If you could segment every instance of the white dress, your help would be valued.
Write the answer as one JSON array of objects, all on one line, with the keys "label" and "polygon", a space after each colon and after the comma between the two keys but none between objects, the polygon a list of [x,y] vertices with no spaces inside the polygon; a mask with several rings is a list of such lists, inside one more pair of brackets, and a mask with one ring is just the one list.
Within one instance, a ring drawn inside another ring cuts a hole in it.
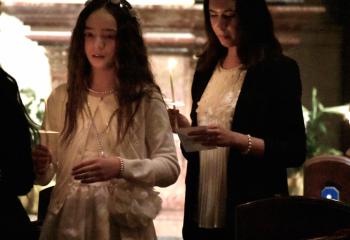
[{"label": "white dress", "polygon": [[[117,106],[114,96],[110,95],[103,98],[94,97],[89,95],[88,102],[106,154],[122,157],[126,167],[122,178],[90,184],[83,184],[73,179],[71,173],[72,167],[81,161],[91,159],[98,155],[100,150],[95,130],[86,110],[79,120],[77,133],[68,146],[56,143],[56,147],[53,148],[55,159],[46,179],[37,179],[44,183],[56,173],[56,184],[50,202],[48,213],[44,223],[40,239],[52,239],[106,240],[112,239],[121,240],[144,240],[157,239],[152,221],[161,209],[161,200],[158,195],[153,189],[154,185],[167,186],[176,181],[179,171],[173,139],[165,106],[159,105],[159,98],[143,102],[139,109],[134,126],[122,144],[117,144],[116,137],[116,118],[114,111]],[[55,125],[62,117],[66,97],[65,88],[61,87],[49,99],[44,124],[46,130],[62,131],[62,126]],[[150,121],[152,116],[159,117],[156,121]],[[55,105],[55,114],[49,111]],[[161,113],[154,116],[153,110]],[[136,136],[139,141],[134,141]]]},{"label": "white dress", "polygon": [[[229,151],[229,147],[220,147],[213,149],[200,152],[200,172],[198,212],[198,223],[200,228],[220,228],[225,227],[226,201],[226,182],[227,162]],[[246,73],[242,66],[230,69],[224,69],[218,64],[198,104],[197,113],[198,125],[206,125],[211,124],[220,126],[227,129],[230,129],[236,105]]]}]

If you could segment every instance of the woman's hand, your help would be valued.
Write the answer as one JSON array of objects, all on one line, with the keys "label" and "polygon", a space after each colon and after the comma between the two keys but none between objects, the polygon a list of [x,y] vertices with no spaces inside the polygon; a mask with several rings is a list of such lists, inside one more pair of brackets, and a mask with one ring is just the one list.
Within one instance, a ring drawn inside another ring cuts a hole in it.
[{"label": "woman's hand", "polygon": [[233,146],[237,141],[238,133],[228,130],[230,129],[225,129],[219,126],[211,125],[210,125],[205,128],[201,128],[201,129],[189,132],[189,136],[193,137],[194,141],[199,142],[204,145],[209,146],[213,146],[226,147]]},{"label": "woman's hand", "polygon": [[[263,139],[254,137],[248,137],[248,135],[226,129],[219,126],[211,125],[189,132],[188,135],[193,137],[193,140],[202,144],[206,146],[230,147],[234,148],[244,154],[250,153],[249,154],[257,156],[263,156],[265,152],[265,143]],[[248,150],[247,153],[243,153]],[[250,138],[250,143],[248,142]]]},{"label": "woman's hand", "polygon": [[81,180],[82,183],[91,183],[105,181],[118,177],[120,173],[121,169],[121,161],[119,157],[107,157],[101,156],[103,157],[98,157],[89,160],[85,160],[81,163],[73,167],[72,172],[73,177],[77,180]]},{"label": "woman's hand", "polygon": [[176,133],[178,128],[190,127],[191,124],[190,123],[186,117],[182,114],[178,112],[180,111],[176,109],[167,109],[172,129],[173,132]]},{"label": "woman's hand", "polygon": [[33,148],[32,153],[32,154],[34,169],[35,173],[40,176],[45,174],[49,166],[49,165],[52,161],[52,156],[49,150],[46,146],[42,145],[37,145]]}]

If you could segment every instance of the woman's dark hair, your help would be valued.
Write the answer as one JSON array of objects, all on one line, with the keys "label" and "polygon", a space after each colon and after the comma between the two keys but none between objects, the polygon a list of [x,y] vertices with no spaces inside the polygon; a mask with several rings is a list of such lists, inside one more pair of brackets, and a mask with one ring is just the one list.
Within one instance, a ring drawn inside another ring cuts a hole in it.
[{"label": "woman's dark hair", "polygon": [[9,74],[1,67],[0,68],[0,79],[3,80],[7,80],[12,83],[11,92],[7,93],[7,94],[11,95],[11,97],[15,95],[17,100],[17,105],[19,109],[19,111],[23,112],[23,113],[25,117],[25,121],[29,130],[31,134],[31,140],[32,144],[36,144],[35,140],[40,138],[39,131],[38,132],[39,127],[31,118],[24,105],[21,98],[19,90],[18,85],[15,79]]},{"label": "woman's dark hair", "polygon": [[[265,0],[232,0],[235,4],[236,18],[237,22],[236,33],[236,40],[238,57],[240,58],[241,63],[247,67],[255,64],[267,57],[273,57],[282,53],[282,49],[280,44],[274,33],[273,21]],[[200,57],[199,66],[199,70],[203,70],[206,69],[225,57],[227,53],[227,49],[221,45],[211,26],[209,10],[209,0],[204,0],[204,11],[205,27],[207,35],[207,42],[204,50]]]},{"label": "woman's dark hair", "polygon": [[118,1],[114,0],[91,0],[86,3],[78,18],[72,34],[68,59],[68,101],[66,107],[64,134],[65,139],[69,138],[76,129],[77,117],[82,110],[87,98],[87,91],[85,91],[89,85],[91,80],[91,67],[84,51],[84,31],[87,18],[95,11],[101,9],[106,9],[115,19],[117,23],[117,34],[116,39],[117,45],[115,53],[115,69],[118,81],[116,84],[117,88],[116,95],[119,104],[119,108],[117,112],[118,132],[118,138],[121,139],[129,128],[143,96],[148,94],[149,89],[157,89],[159,92],[159,88],[156,84],[148,62],[147,50],[143,38],[139,22],[136,14],[129,3],[125,0]]}]

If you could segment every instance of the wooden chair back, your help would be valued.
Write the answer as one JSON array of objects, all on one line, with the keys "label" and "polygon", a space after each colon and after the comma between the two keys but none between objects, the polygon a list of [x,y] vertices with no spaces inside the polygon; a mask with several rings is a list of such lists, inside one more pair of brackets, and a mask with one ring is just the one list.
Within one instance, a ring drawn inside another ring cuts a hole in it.
[{"label": "wooden chair back", "polygon": [[306,197],[321,198],[321,194],[327,186],[328,189],[331,187],[336,189],[339,193],[339,200],[345,203],[350,204],[350,158],[343,156],[321,155],[312,158],[306,161],[304,165],[304,196]]},{"label": "wooden chair back", "polygon": [[274,240],[290,240],[322,238],[327,240],[326,236],[334,235],[338,232],[350,229],[350,206],[337,201],[325,199],[308,198],[301,196],[293,196],[291,197],[278,197],[259,200],[243,204],[237,206],[236,211],[236,240],[259,240],[263,239]]}]

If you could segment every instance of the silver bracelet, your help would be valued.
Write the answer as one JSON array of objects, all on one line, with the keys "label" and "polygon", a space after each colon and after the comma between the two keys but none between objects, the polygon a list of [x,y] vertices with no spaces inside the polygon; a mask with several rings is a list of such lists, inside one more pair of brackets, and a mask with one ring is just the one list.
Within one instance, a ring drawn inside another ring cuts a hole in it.
[{"label": "silver bracelet", "polygon": [[252,142],[252,136],[251,138],[250,134],[247,134],[248,141],[248,145],[246,150],[243,152],[241,153],[244,155],[246,155],[250,153],[251,152],[253,143]]}]

